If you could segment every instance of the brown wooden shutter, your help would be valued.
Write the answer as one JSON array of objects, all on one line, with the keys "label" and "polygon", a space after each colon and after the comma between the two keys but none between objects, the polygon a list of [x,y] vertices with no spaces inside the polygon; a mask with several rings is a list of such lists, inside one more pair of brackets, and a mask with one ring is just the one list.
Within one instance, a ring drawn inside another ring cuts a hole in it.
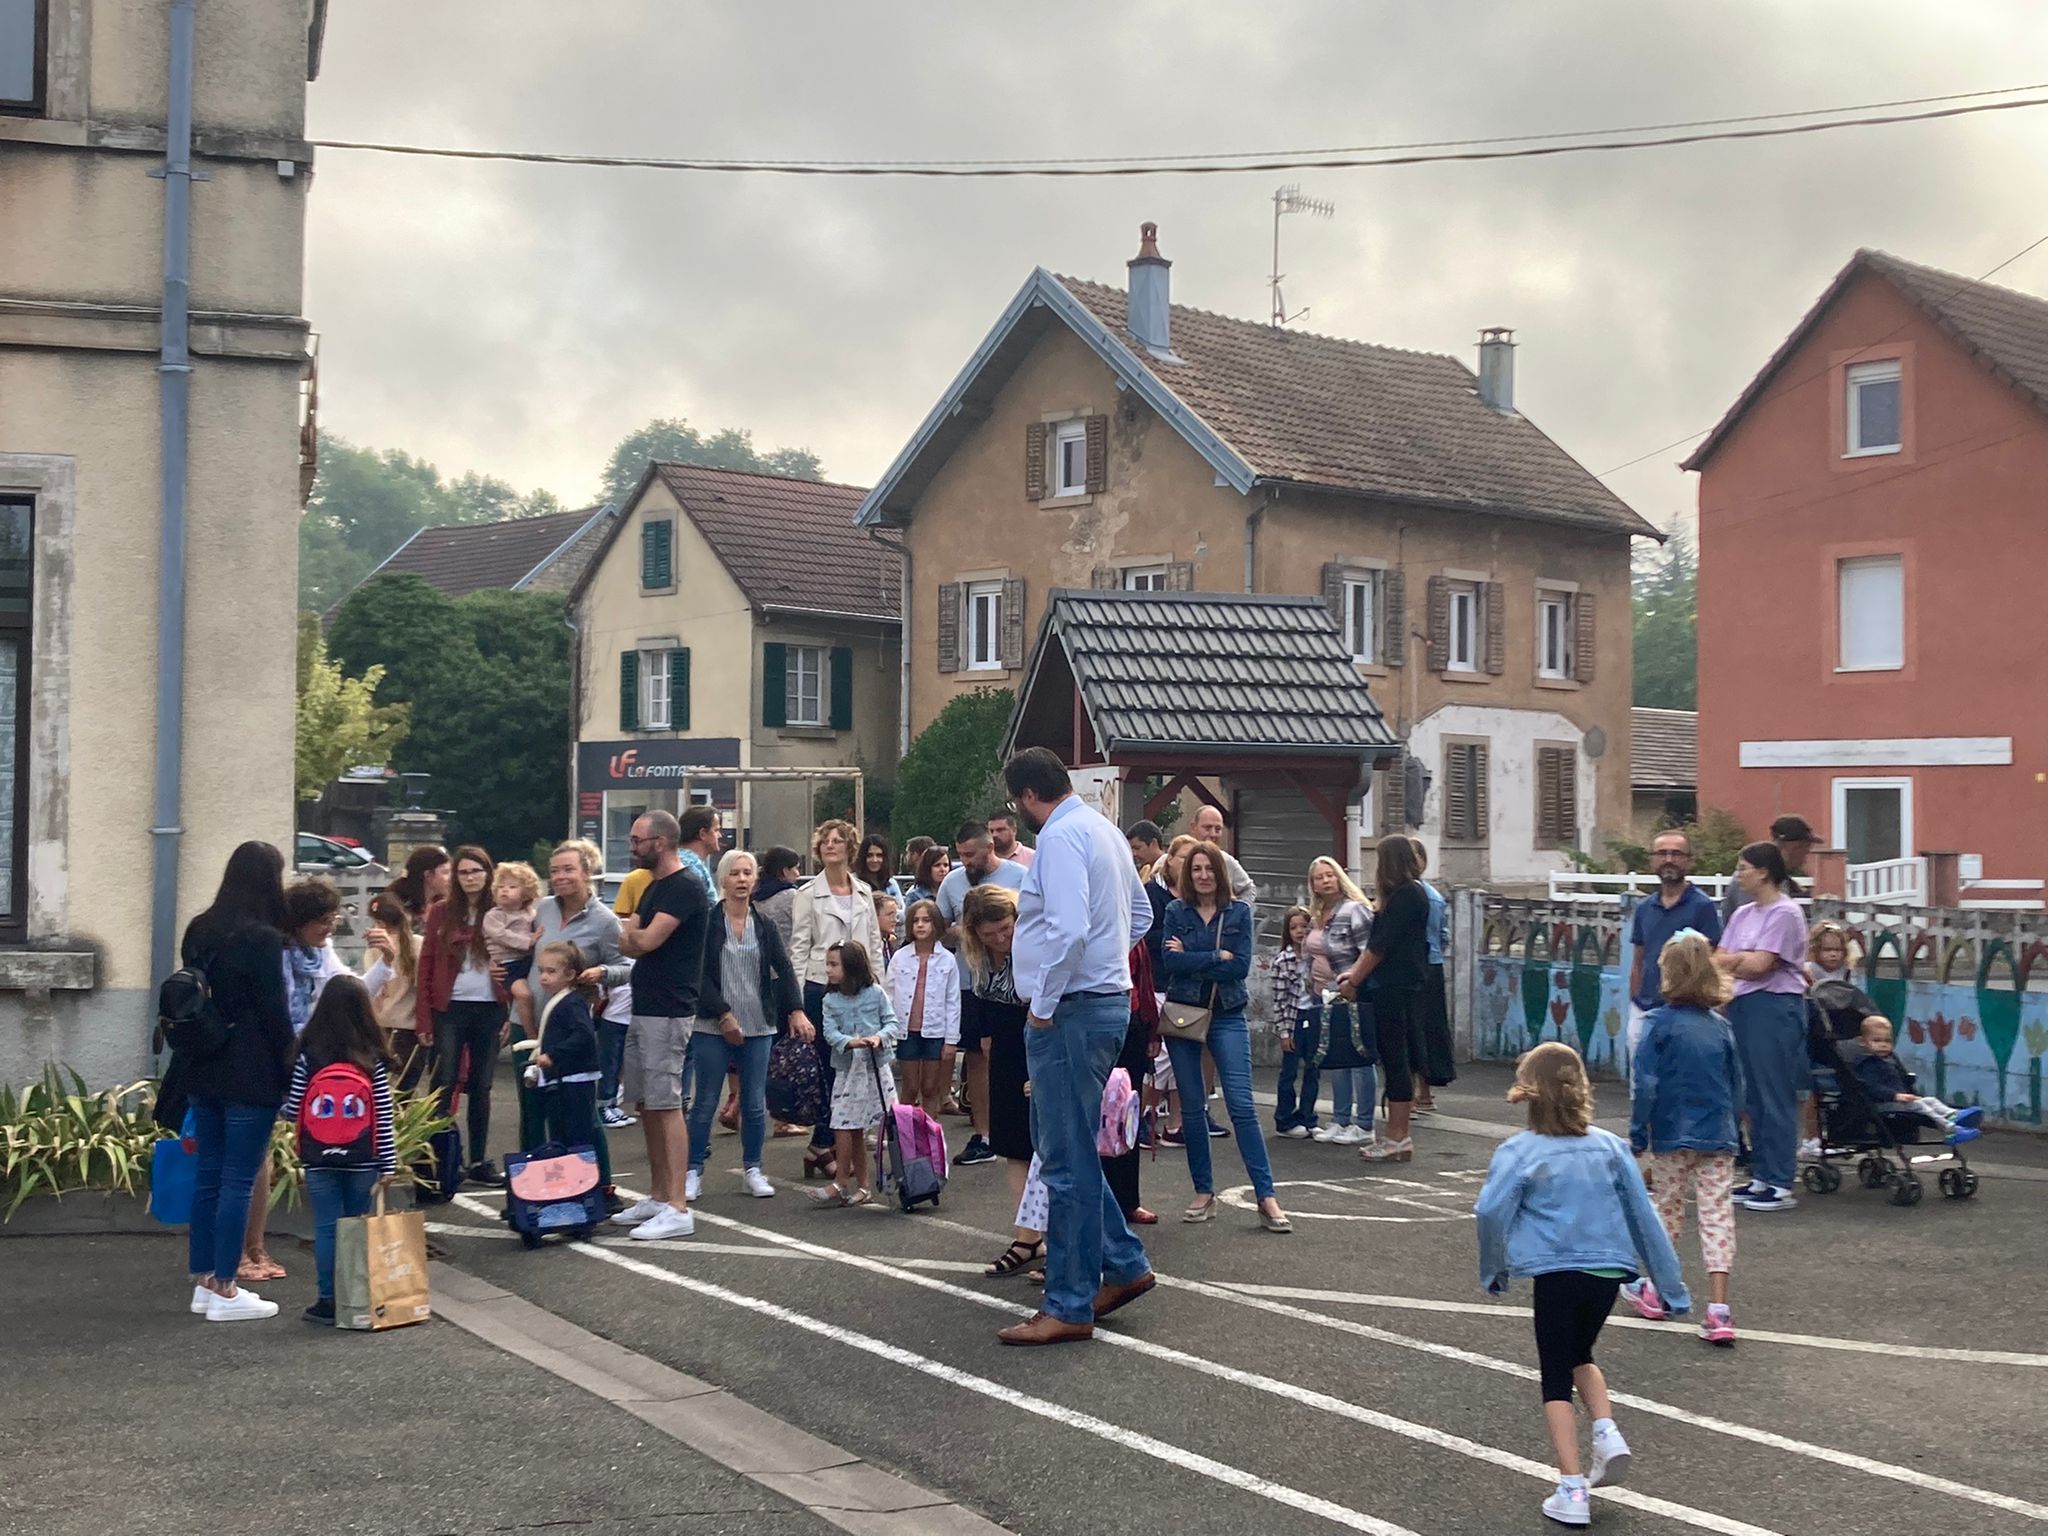
[{"label": "brown wooden shutter", "polygon": [[939,673],[956,673],[960,666],[959,646],[962,611],[962,587],[957,583],[944,583],[938,587],[938,610],[936,627]]},{"label": "brown wooden shutter", "polygon": [[1090,585],[1093,590],[1113,590],[1120,586],[1120,572],[1113,566],[1099,566],[1092,569]]},{"label": "brown wooden shutter", "polygon": [[1099,494],[1106,490],[1108,447],[1107,439],[1109,419],[1106,415],[1090,415],[1085,422],[1086,461],[1085,486],[1088,494]]},{"label": "brown wooden shutter", "polygon": [[1596,600],[1592,593],[1582,591],[1574,598],[1574,646],[1571,675],[1581,682],[1592,682],[1596,675]]},{"label": "brown wooden shutter", "polygon": [[1378,650],[1379,661],[1383,666],[1398,667],[1405,665],[1408,633],[1405,572],[1398,568],[1390,568],[1381,573],[1379,619],[1381,627]]},{"label": "brown wooden shutter", "polygon": [[1000,620],[1001,626],[1000,649],[1001,664],[1006,670],[1023,666],[1025,641],[1024,582],[1022,578],[1008,578],[1002,583]]},{"label": "brown wooden shutter", "polygon": [[1469,746],[1472,782],[1472,820],[1471,841],[1483,843],[1488,841],[1490,824],[1489,781],[1489,748],[1484,742]]},{"label": "brown wooden shutter", "polygon": [[1375,788],[1378,810],[1378,824],[1380,836],[1405,831],[1405,757],[1397,757],[1379,768]]},{"label": "brown wooden shutter", "polygon": [[1432,575],[1427,580],[1427,665],[1430,671],[1441,672],[1448,669],[1450,646],[1450,619],[1447,581],[1442,575]]},{"label": "brown wooden shutter", "polygon": [[1025,472],[1025,495],[1028,500],[1036,501],[1044,499],[1046,492],[1046,450],[1048,430],[1045,424],[1035,422],[1027,425],[1027,437],[1024,460]]},{"label": "brown wooden shutter", "polygon": [[1491,675],[1501,675],[1505,668],[1505,605],[1503,583],[1486,581],[1481,588],[1484,607],[1485,645],[1485,671]]},{"label": "brown wooden shutter", "polygon": [[1441,826],[1444,839],[1462,842],[1472,840],[1472,781],[1469,749],[1463,743],[1448,743],[1444,749],[1444,761]]},{"label": "brown wooden shutter", "polygon": [[1322,589],[1325,605],[1333,621],[1339,626],[1341,636],[1345,625],[1344,580],[1346,567],[1333,561],[1322,566]]},{"label": "brown wooden shutter", "polygon": [[1576,753],[1572,748],[1539,747],[1537,755],[1537,843],[1541,847],[1558,848],[1575,844],[1577,839],[1575,766]]},{"label": "brown wooden shutter", "polygon": [[1185,561],[1169,563],[1166,569],[1166,589],[1172,591],[1194,591],[1194,563]]}]

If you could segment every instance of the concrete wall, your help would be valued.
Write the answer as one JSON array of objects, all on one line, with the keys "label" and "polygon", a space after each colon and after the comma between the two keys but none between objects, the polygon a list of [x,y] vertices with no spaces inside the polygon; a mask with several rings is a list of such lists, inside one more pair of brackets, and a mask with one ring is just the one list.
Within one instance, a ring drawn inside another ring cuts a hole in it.
[{"label": "concrete wall", "polygon": [[[1983,855],[1987,878],[2048,877],[2048,715],[2023,703],[2039,694],[2039,659],[2048,649],[2048,617],[2028,576],[2048,551],[2039,491],[2048,478],[2048,425],[2037,408],[2006,389],[1882,279],[1868,274],[1852,282],[1708,463],[1700,477],[1700,804],[1730,809],[1757,836],[1778,813],[1801,812],[1830,840],[1834,780],[1902,777],[1913,784],[1914,825],[1908,850],[1946,849]],[[1837,672],[1836,561],[1879,552],[1903,556],[1906,606],[1905,667],[1893,672]],[[1902,362],[1903,452],[1878,458],[1844,458],[1845,363],[1883,358]],[[1915,739],[1932,764],[1740,768],[1743,742]],[[1941,767],[1942,738],[2010,738],[2010,764]]]},{"label": "concrete wall", "polygon": [[[31,301],[0,312],[0,488],[37,494],[35,692],[31,704],[31,953],[0,951],[0,1080],[18,1080],[59,1059],[98,1085],[143,1074],[153,1005],[149,888],[160,474],[156,357],[162,250],[161,134],[168,43],[164,7],[141,0],[52,0],[50,112],[0,120],[0,299]],[[195,133],[207,181],[194,187],[187,676],[179,922],[209,901],[228,851],[247,837],[289,846],[293,823],[293,703],[299,392],[305,357],[301,272],[306,175],[278,176],[278,158],[302,165],[307,6],[263,0],[211,0],[200,8]]]}]

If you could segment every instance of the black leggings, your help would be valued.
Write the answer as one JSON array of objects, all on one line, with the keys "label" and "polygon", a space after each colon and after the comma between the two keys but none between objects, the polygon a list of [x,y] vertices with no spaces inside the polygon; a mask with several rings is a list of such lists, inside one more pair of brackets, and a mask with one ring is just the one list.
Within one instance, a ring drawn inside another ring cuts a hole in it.
[{"label": "black leggings", "polygon": [[1593,1364],[1593,1347],[1615,1301],[1622,1280],[1574,1269],[1540,1274],[1534,1279],[1534,1324],[1544,1402],[1570,1402],[1573,1395],[1573,1372],[1579,1367]]},{"label": "black leggings", "polygon": [[[459,1082],[465,1096],[470,1163],[486,1161],[491,1091],[499,1050],[498,1035],[506,1016],[504,1005],[494,1001],[453,1001],[435,1019],[435,1088],[442,1093],[444,1104]],[[465,1048],[468,1056],[465,1073],[463,1059]]]}]

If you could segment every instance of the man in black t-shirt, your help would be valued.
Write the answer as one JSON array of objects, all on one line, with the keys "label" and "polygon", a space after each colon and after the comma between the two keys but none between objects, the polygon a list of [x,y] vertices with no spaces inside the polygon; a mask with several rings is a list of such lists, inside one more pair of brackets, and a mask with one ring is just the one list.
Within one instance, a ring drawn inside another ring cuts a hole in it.
[{"label": "man in black t-shirt", "polygon": [[621,930],[620,951],[634,960],[632,979],[633,1009],[621,1073],[622,1099],[637,1106],[650,1160],[650,1196],[612,1218],[642,1241],[687,1236],[695,1229],[686,1194],[688,1146],[682,1099],[682,1077],[691,1030],[701,1010],[703,988],[716,986],[716,978],[705,978],[703,961],[710,915],[709,896],[702,882],[683,868],[678,849],[680,829],[674,816],[656,810],[640,817],[632,826],[629,842],[634,865],[650,871],[654,879],[638,899],[634,919]]}]

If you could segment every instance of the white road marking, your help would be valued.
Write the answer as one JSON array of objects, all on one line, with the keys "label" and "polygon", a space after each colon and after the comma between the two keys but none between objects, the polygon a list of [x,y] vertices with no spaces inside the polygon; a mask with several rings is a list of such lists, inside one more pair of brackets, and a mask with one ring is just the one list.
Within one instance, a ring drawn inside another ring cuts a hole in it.
[{"label": "white road marking", "polygon": [[[601,1246],[623,1246],[629,1244],[638,1249],[652,1248],[733,1256],[759,1257],[780,1260],[813,1261],[812,1256],[773,1246],[724,1244],[686,1239],[659,1240],[654,1242],[636,1243],[629,1236],[619,1232],[598,1237],[594,1241]],[[425,1226],[428,1233],[490,1240],[517,1241],[520,1235],[508,1229],[479,1227],[466,1224],[429,1221]]]},{"label": "white road marking", "polygon": [[[1287,1213],[1295,1220],[1362,1222],[1405,1224],[1436,1224],[1473,1220],[1470,1208],[1452,1211],[1428,1202],[1432,1199],[1450,1199],[1469,1204],[1471,1197],[1467,1190],[1434,1186],[1423,1181],[1360,1176],[1350,1180],[1307,1180],[1277,1181],[1274,1189],[1311,1188],[1352,1196],[1367,1196],[1391,1204],[1427,1212],[1423,1217],[1365,1212],[1331,1212],[1291,1210]],[[1241,1185],[1221,1191],[1217,1198],[1226,1205],[1245,1210],[1257,1209],[1251,1185]],[[1367,1183],[1390,1184],[1416,1193],[1407,1195],[1355,1187]]]}]

